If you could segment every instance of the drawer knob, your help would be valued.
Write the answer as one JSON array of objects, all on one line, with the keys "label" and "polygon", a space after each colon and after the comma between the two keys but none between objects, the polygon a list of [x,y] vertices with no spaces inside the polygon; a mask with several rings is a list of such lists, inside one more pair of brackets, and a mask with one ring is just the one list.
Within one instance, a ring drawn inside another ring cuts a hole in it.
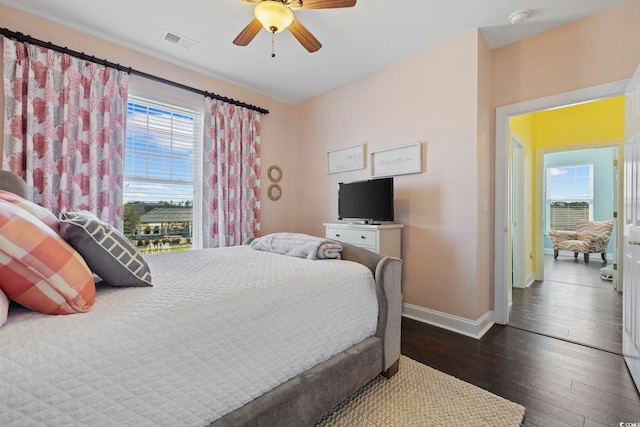
[{"label": "drawer knob", "polygon": [[362,239],[366,239],[366,236],[362,235],[361,238]]},{"label": "drawer knob", "polygon": [[341,235],[336,233],[336,237],[341,237],[339,236]]}]

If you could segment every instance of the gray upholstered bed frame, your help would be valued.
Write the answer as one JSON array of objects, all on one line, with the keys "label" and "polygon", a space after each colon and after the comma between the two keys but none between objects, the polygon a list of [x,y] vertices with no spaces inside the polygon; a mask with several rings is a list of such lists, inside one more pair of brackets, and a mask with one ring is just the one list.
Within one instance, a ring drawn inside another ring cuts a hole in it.
[{"label": "gray upholstered bed frame", "polygon": [[0,189],[11,192],[20,196],[26,199],[31,200],[29,188],[26,182],[20,177],[8,171],[4,170],[0,170]]},{"label": "gray upholstered bed frame", "polygon": [[[379,307],[377,330],[375,336],[368,338],[286,382],[251,402],[212,423],[210,427],[233,426],[310,426],[338,404],[380,374],[390,377],[397,372],[400,352],[401,302],[401,260],[380,255],[352,245],[343,243],[342,258],[362,264],[371,270],[374,275]],[[22,179],[6,171],[0,171],[0,189],[8,190],[30,200],[28,187]]]},{"label": "gray upholstered bed frame", "polygon": [[211,424],[210,427],[231,426],[310,426],[325,414],[379,374],[389,377],[397,373],[400,354],[401,302],[401,260],[386,257],[352,245],[343,243],[342,258],[360,263],[369,268],[374,275],[379,305],[379,314],[376,335],[360,342],[281,385]]}]

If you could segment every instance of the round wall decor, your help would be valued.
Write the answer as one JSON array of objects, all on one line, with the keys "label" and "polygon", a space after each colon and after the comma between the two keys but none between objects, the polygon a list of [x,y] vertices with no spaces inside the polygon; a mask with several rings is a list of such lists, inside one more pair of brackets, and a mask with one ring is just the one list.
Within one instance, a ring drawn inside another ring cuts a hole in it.
[{"label": "round wall decor", "polygon": [[268,170],[267,174],[270,181],[276,183],[280,181],[282,177],[282,171],[280,167],[276,165],[273,165],[268,168]]},{"label": "round wall decor", "polygon": [[271,184],[268,188],[268,195],[271,200],[275,201],[279,200],[282,194],[282,192],[281,187],[277,184]]}]

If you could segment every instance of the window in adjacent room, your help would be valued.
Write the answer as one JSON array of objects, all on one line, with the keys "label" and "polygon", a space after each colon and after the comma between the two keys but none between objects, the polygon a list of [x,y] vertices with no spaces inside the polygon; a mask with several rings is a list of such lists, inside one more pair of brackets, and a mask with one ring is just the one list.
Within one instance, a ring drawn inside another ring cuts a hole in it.
[{"label": "window in adjacent room", "polygon": [[547,230],[575,230],[575,223],[579,220],[592,220],[593,216],[593,165],[588,164],[569,166],[546,167],[546,220]]},{"label": "window in adjacent room", "polygon": [[193,248],[194,228],[198,230],[198,215],[194,215],[194,201],[197,207],[199,188],[193,184],[197,181],[202,128],[202,113],[153,100],[130,95],[128,103],[124,169],[124,232],[140,249],[143,253],[185,250]]}]

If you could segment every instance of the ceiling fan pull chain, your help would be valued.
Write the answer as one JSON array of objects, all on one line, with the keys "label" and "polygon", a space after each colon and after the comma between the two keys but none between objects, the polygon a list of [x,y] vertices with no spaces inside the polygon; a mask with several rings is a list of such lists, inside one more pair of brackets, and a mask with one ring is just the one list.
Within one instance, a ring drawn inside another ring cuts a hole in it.
[{"label": "ceiling fan pull chain", "polygon": [[272,52],[271,57],[274,58],[275,58],[276,54],[275,53],[275,31],[272,31]]}]

